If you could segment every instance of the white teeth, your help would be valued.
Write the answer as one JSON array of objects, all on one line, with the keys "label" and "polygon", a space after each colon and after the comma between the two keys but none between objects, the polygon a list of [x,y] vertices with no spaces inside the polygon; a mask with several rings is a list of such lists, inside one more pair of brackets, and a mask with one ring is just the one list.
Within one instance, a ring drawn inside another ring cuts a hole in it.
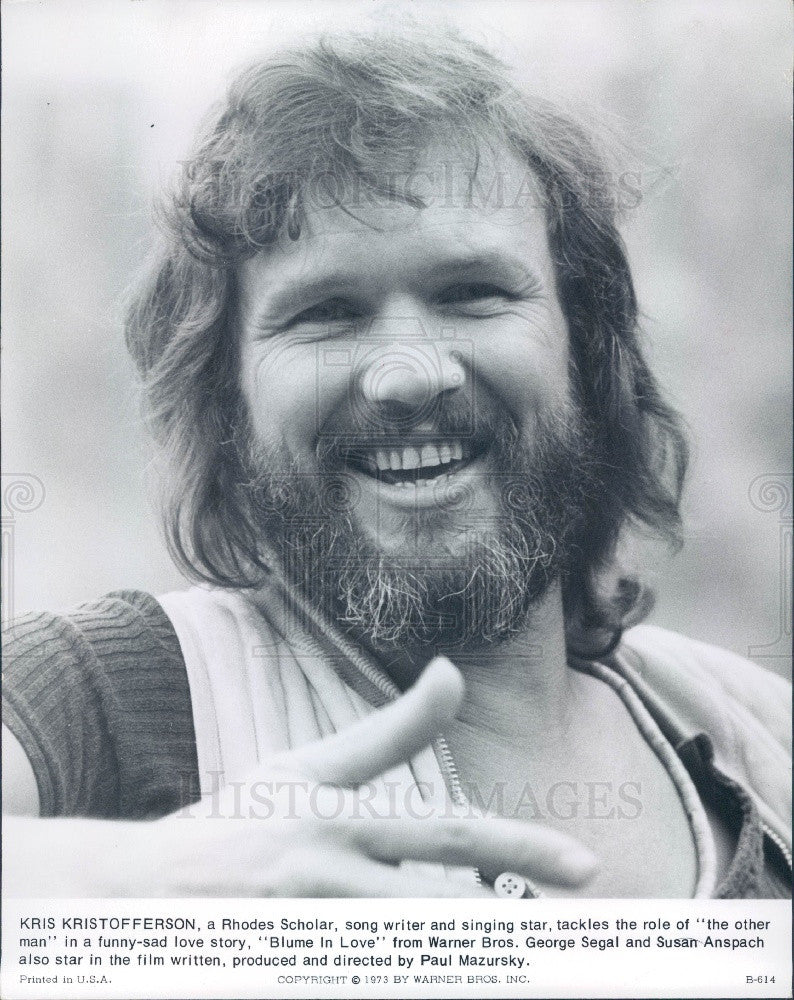
[{"label": "white teeth", "polygon": [[423,467],[439,465],[441,461],[438,448],[433,443],[428,443],[423,446],[421,450],[421,463]]},{"label": "white teeth", "polygon": [[[460,442],[443,442],[437,443],[429,442],[418,448],[409,446],[399,449],[395,448],[389,449],[382,448],[359,454],[359,459],[371,472],[413,470],[448,465],[450,462],[463,459],[463,448]],[[424,485],[430,480],[419,480]]]}]

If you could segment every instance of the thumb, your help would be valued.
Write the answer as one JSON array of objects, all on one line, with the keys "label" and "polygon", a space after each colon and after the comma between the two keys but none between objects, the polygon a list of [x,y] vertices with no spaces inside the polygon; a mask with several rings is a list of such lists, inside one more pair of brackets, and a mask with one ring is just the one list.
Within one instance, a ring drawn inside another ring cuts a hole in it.
[{"label": "thumb", "polygon": [[464,682],[459,670],[445,657],[436,657],[427,666],[413,686],[403,695],[387,706],[374,712],[342,732],[307,745],[278,758],[278,763],[282,763],[319,782],[347,786],[356,786],[377,776],[412,757],[432,741],[444,725],[454,718],[463,698]]}]

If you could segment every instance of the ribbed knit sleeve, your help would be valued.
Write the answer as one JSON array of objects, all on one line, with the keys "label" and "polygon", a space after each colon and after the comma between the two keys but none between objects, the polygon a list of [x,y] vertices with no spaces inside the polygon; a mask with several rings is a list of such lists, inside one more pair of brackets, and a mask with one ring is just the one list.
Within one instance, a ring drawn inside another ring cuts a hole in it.
[{"label": "ribbed knit sleeve", "polygon": [[34,613],[19,618],[3,636],[3,720],[20,741],[31,762],[38,784],[42,815],[147,818],[164,815],[197,798],[197,764],[189,688],[182,654],[171,623],[154,597],[142,592],[123,590],[83,605],[68,614]]}]

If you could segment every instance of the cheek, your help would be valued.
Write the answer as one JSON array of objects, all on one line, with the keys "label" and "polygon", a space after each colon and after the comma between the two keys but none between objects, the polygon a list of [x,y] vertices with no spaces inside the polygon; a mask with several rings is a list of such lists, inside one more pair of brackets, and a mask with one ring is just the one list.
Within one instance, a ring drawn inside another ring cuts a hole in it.
[{"label": "cheek", "polygon": [[313,451],[322,428],[333,408],[343,398],[347,388],[346,369],[336,369],[323,358],[323,345],[294,342],[282,342],[258,346],[243,355],[241,368],[242,388],[249,410],[254,432],[260,440],[278,445],[285,444],[291,453],[298,454]]},{"label": "cheek", "polygon": [[489,337],[479,339],[475,344],[474,360],[477,376],[497,398],[503,400],[519,423],[539,410],[566,405],[570,398],[569,371],[569,350],[567,326],[561,315],[552,322],[546,317],[542,320],[523,315],[507,318]]}]

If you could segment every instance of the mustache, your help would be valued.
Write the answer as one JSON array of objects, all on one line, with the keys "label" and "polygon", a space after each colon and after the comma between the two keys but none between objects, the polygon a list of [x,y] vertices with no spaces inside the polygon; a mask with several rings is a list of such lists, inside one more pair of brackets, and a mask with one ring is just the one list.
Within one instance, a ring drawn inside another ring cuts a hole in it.
[{"label": "mustache", "polygon": [[502,451],[511,451],[519,441],[519,429],[509,412],[498,410],[493,404],[477,399],[477,405],[452,397],[438,402],[431,413],[420,414],[412,421],[384,407],[357,408],[321,428],[316,450],[319,466],[329,468],[344,463],[350,454],[362,449],[414,446],[447,438],[465,443],[472,453],[497,444]]}]

